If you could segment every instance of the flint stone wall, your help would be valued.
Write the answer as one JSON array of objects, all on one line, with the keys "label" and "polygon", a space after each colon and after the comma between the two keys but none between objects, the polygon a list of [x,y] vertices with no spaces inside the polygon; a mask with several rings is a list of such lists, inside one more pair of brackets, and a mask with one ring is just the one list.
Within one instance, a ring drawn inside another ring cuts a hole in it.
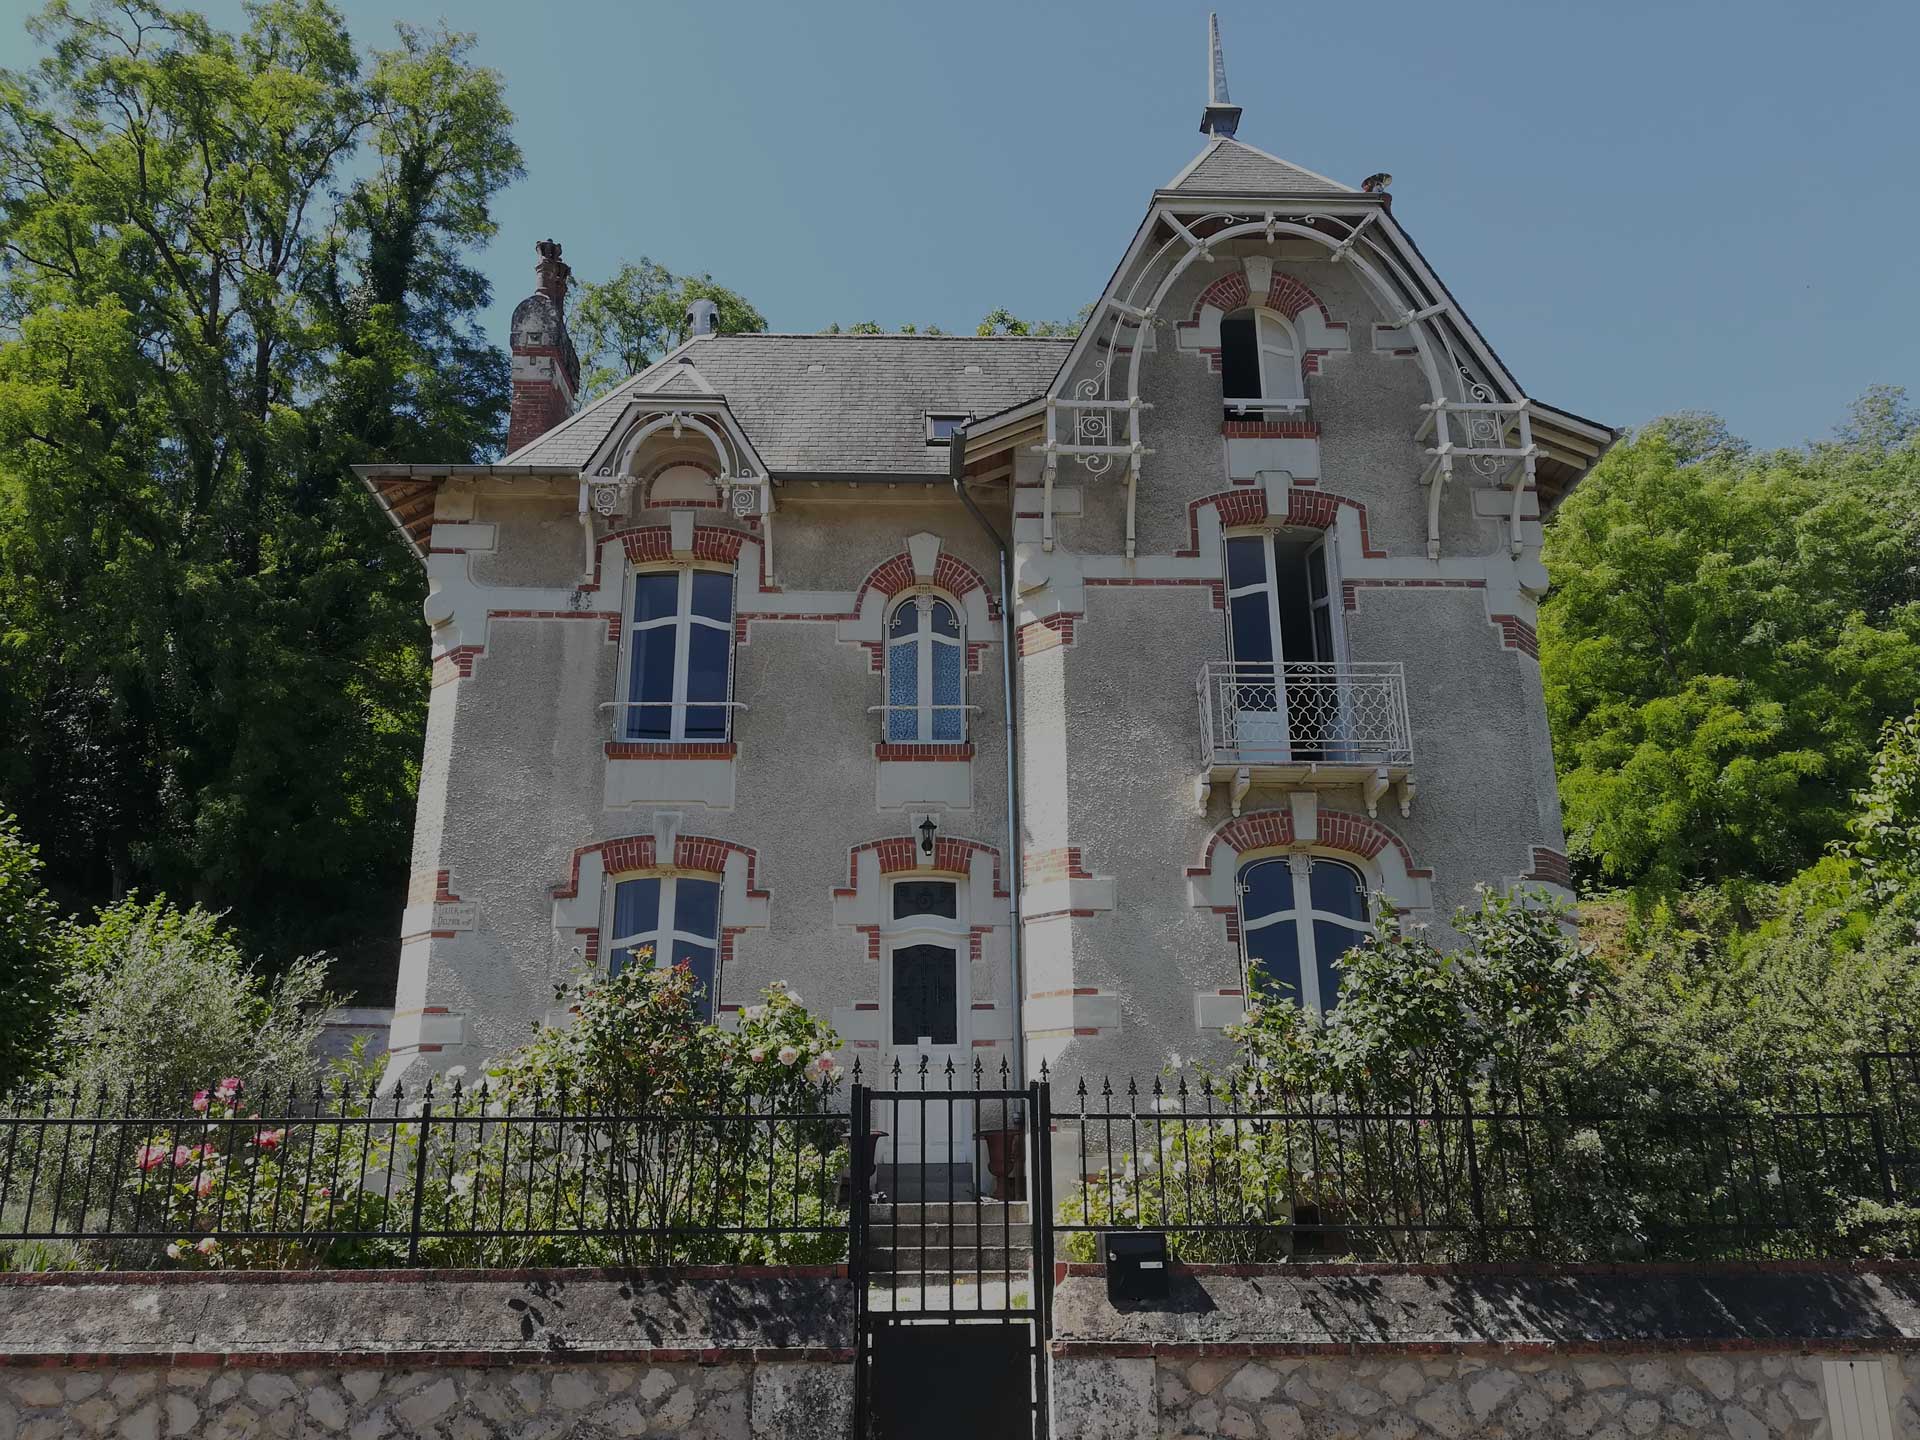
[{"label": "flint stone wall", "polygon": [[829,1271],[686,1271],[650,1274],[574,1271],[0,1277],[0,1440],[52,1440],[56,1437],[345,1437],[349,1440],[474,1440],[675,1435],[697,1440],[769,1440],[846,1434],[851,1424],[852,1303],[845,1277]]},{"label": "flint stone wall", "polygon": [[1839,1430],[1830,1417],[1827,1365],[1837,1363],[1858,1393],[1881,1397],[1893,1440],[1920,1440],[1920,1265],[1591,1268],[1523,1271],[1478,1267],[1275,1266],[1177,1268],[1167,1301],[1113,1306],[1096,1267],[1069,1266],[1055,1293],[1052,1415],[1056,1440],[1460,1440],[1527,1435],[1603,1440],[1854,1440],[1886,1434],[1875,1425]]}]

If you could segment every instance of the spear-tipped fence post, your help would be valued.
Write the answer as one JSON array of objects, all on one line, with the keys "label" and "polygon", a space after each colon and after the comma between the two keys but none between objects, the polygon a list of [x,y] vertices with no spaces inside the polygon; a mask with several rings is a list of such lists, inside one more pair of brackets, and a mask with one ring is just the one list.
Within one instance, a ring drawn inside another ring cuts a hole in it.
[{"label": "spear-tipped fence post", "polygon": [[428,1143],[433,1107],[433,1083],[430,1077],[423,1092],[421,1107],[411,1203],[408,1244],[408,1267],[418,1267],[429,1147]]}]

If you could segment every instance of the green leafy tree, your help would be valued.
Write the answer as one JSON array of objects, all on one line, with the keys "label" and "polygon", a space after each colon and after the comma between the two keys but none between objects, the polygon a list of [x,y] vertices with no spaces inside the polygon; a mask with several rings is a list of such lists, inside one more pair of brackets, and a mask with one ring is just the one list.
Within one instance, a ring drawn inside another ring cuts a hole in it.
[{"label": "green leafy tree", "polygon": [[1881,901],[1920,893],[1920,711],[1887,724],[1866,785],[1858,798],[1861,809],[1851,822],[1852,840],[1850,851],[1863,868],[1870,892]]},{"label": "green leafy tree", "polygon": [[[1861,442],[1751,456],[1708,417],[1656,425],[1611,453],[1562,508],[1548,534],[1546,558],[1555,585],[1541,612],[1543,667],[1567,825],[1577,859],[1590,877],[1668,894],[1696,881],[1785,881],[1843,832],[1851,793],[1863,782],[1881,724],[1913,707],[1920,682],[1920,509],[1920,447]],[[1898,429],[1867,417],[1868,430],[1884,439]]]},{"label": "green leafy tree", "polygon": [[25,841],[14,818],[0,810],[0,1097],[4,1097],[39,1070],[52,1031],[63,968],[58,962],[56,942],[60,930],[57,908],[43,886],[38,849]]},{"label": "green leafy tree", "polygon": [[144,902],[131,898],[107,908],[93,924],[73,928],[63,941],[73,975],[68,1005],[57,1026],[52,1047],[58,1082],[84,1096],[83,1105],[116,1105],[128,1089],[162,1104],[178,1103],[228,1077],[241,1077],[263,1100],[279,1106],[314,1080],[320,1071],[314,1051],[326,1010],[336,1002],[327,989],[327,963],[319,955],[295,958],[270,975],[247,956],[238,938],[214,915],[198,907],[181,910],[160,899]]},{"label": "green leafy tree", "polygon": [[997,307],[982,318],[975,330],[977,336],[986,337],[998,335],[1029,336],[1046,338],[1059,337],[1077,337],[1091,316],[1095,305],[1091,302],[1082,306],[1072,321],[1028,321],[1017,317],[1004,307]]},{"label": "green leafy tree", "polygon": [[643,255],[638,263],[625,262],[610,280],[578,284],[570,305],[569,328],[582,359],[584,393],[591,396],[637,373],[686,338],[686,311],[694,299],[711,299],[718,307],[718,330],[724,334],[765,331],[767,320],[752,304],[708,275],[677,275]]},{"label": "green leafy tree", "polygon": [[465,37],[402,28],[398,47],[361,54],[324,0],[266,0],[235,33],[151,0],[84,6],[55,0],[28,26],[45,54],[29,72],[0,74],[0,514],[0,722],[14,740],[0,760],[0,794],[43,848],[50,886],[72,905],[104,902],[140,886],[225,909],[252,942],[282,956],[317,947],[381,954],[403,896],[425,678],[421,577],[346,466],[380,458],[484,459],[505,418],[507,364],[474,324],[488,289],[465,256],[493,233],[490,200],[520,167],[497,77],[470,64]]}]

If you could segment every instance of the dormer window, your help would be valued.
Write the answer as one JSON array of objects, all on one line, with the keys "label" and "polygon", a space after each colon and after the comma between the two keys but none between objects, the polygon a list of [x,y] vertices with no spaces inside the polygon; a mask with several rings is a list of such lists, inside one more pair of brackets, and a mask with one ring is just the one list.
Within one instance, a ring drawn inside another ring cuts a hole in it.
[{"label": "dormer window", "polygon": [[971,417],[970,413],[956,412],[927,412],[926,417],[926,444],[931,445],[950,445],[955,431],[965,426]]},{"label": "dormer window", "polygon": [[1223,318],[1220,325],[1222,384],[1225,415],[1227,419],[1261,418],[1270,411],[1277,414],[1304,407],[1304,391],[1298,346],[1292,326],[1278,314],[1264,308],[1241,310]]}]

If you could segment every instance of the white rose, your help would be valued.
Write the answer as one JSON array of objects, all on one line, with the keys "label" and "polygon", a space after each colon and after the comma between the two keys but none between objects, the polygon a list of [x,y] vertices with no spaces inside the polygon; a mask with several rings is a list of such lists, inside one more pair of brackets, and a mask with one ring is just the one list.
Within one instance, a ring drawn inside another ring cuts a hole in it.
[{"label": "white rose", "polygon": [[749,1052],[749,1059],[755,1063],[762,1063],[766,1057],[766,1052],[764,1048],[756,1047]]},{"label": "white rose", "polygon": [[800,1057],[800,1051],[792,1045],[787,1045],[782,1047],[778,1053],[778,1060],[784,1065],[790,1066],[796,1063]]}]

